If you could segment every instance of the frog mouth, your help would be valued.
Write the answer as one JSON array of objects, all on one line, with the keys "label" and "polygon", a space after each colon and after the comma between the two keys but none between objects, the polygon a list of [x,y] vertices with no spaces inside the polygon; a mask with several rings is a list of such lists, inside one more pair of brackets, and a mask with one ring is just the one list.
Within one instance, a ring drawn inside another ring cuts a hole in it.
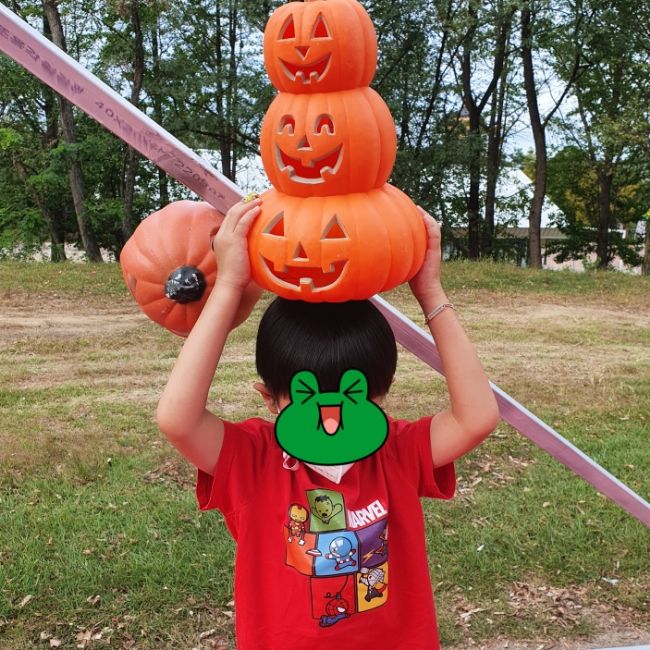
[{"label": "frog mouth", "polygon": [[320,425],[329,436],[334,435],[343,427],[342,418],[342,404],[334,405],[319,405],[320,419]]}]

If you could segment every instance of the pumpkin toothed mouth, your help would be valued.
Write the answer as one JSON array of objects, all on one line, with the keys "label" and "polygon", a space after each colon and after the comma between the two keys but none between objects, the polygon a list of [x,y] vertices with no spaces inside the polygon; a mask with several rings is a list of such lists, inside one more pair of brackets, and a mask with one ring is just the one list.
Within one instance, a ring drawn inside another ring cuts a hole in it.
[{"label": "pumpkin toothed mouth", "polygon": [[342,159],[342,145],[320,158],[312,160],[309,164],[303,165],[300,160],[292,157],[282,151],[278,145],[276,145],[276,160],[278,167],[282,172],[286,172],[293,181],[301,183],[312,184],[318,184],[326,182],[324,176],[327,173],[334,175],[339,171]]},{"label": "pumpkin toothed mouth", "polygon": [[261,254],[260,257],[264,264],[264,268],[274,281],[292,289],[298,288],[302,291],[308,292],[315,291],[327,288],[336,283],[342,275],[347,263],[345,260],[332,263],[327,271],[323,271],[322,267],[304,266],[285,266],[281,271],[275,270],[272,262]]},{"label": "pumpkin toothed mouth", "polygon": [[301,80],[303,84],[317,83],[327,73],[331,59],[331,53],[310,65],[300,65],[279,59],[285,73],[291,81],[296,81]]}]

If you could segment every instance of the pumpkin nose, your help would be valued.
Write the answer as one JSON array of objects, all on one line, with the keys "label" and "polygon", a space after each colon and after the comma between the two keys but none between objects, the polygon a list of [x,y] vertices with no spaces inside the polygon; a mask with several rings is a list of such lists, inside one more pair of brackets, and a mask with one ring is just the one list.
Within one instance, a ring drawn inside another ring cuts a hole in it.
[{"label": "pumpkin nose", "polygon": [[309,52],[310,48],[309,46],[296,46],[295,48],[298,53],[303,60],[305,60]]},{"label": "pumpkin nose", "polygon": [[306,150],[311,151],[311,147],[308,139],[306,135],[305,135],[300,141],[298,145],[298,150]]},{"label": "pumpkin nose", "polygon": [[294,260],[297,261],[302,261],[307,260],[309,259],[305,250],[301,243],[299,243],[295,251],[294,256]]}]

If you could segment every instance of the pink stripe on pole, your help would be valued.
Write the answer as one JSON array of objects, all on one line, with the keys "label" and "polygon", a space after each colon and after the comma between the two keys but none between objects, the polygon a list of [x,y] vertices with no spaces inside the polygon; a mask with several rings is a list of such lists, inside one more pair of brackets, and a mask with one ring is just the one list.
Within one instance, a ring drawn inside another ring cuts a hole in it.
[{"label": "pink stripe on pole", "polygon": [[[568,468],[580,476],[644,524],[650,528],[650,506],[647,502],[599,465],[553,429],[496,386],[492,385],[499,405],[501,417],[538,446],[546,451]],[[431,336],[402,314],[381,297],[377,296],[371,299],[388,320],[399,343],[437,371],[443,374],[442,363]]]},{"label": "pink stripe on pole", "polygon": [[233,183],[173,136],[167,132],[20,18],[4,5],[0,3],[0,50],[20,64],[31,73],[82,110],[177,180],[224,213],[242,197],[241,190]]},{"label": "pink stripe on pole", "polygon": [[[240,189],[165,130],[147,117],[0,3],[0,49],[45,83],[65,97],[145,156],[218,209],[225,211],[243,196]],[[493,385],[503,419],[646,525],[650,527],[650,505],[626,486],[504,392]],[[376,296],[373,301],[387,318],[399,343],[439,372],[444,375],[441,362],[431,337],[380,297]]]}]

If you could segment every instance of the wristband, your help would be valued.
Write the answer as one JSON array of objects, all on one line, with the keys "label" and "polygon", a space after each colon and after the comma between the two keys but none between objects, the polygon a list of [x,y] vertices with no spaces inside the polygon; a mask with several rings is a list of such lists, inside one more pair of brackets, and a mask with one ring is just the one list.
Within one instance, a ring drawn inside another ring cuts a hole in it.
[{"label": "wristband", "polygon": [[427,325],[435,318],[447,308],[449,308],[455,311],[454,305],[450,303],[443,303],[434,308],[425,318],[425,324]]}]

